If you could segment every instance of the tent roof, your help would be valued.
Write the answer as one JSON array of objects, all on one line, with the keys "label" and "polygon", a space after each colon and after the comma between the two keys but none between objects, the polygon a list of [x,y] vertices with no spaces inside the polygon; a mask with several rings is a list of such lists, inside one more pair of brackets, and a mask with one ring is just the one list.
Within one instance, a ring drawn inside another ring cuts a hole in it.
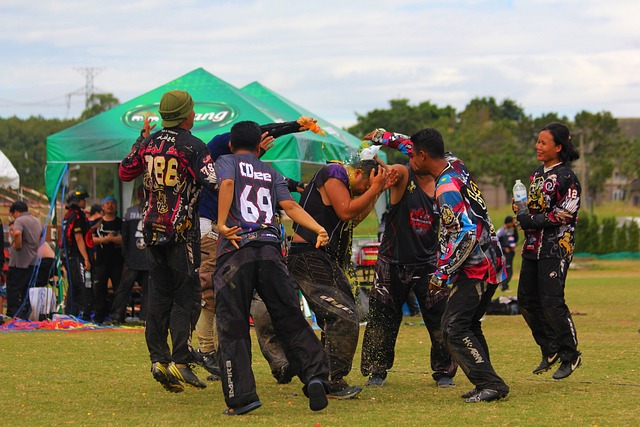
[{"label": "tent roof", "polygon": [[[272,97],[255,98],[249,91],[243,91],[220,79],[203,69],[199,68],[170,82],[76,125],[47,137],[47,169],[46,176],[47,194],[51,199],[56,193],[55,187],[67,163],[119,163],[128,153],[139,134],[145,116],[149,115],[154,121],[161,121],[157,111],[162,94],[170,90],[179,89],[189,91],[195,102],[196,119],[192,133],[207,143],[216,134],[230,131],[234,123],[243,120],[251,120],[261,124],[296,120],[301,114],[294,111],[308,112],[273,93]],[[359,142],[356,138],[324,121],[319,122],[328,135],[322,136],[308,132],[300,133],[279,138],[263,160],[272,161],[275,167],[292,178],[299,178],[299,162],[322,163],[331,159],[345,160],[357,147]],[[288,102],[297,108],[284,109]]]},{"label": "tent roof", "polygon": [[7,187],[15,189],[19,189],[20,185],[19,180],[19,175],[17,171],[8,158],[4,154],[1,150],[0,152],[0,187]]}]

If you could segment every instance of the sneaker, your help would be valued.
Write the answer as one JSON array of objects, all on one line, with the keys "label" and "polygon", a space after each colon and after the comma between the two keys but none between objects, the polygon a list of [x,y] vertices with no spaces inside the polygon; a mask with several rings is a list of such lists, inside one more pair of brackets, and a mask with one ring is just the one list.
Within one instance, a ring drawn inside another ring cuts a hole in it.
[{"label": "sneaker", "polygon": [[551,368],[559,359],[558,353],[553,353],[552,355],[544,356],[538,367],[536,367],[531,373],[538,375],[547,371],[551,369]]},{"label": "sneaker", "polygon": [[556,372],[551,376],[555,379],[562,379],[567,377],[571,375],[582,363],[581,353],[579,353],[577,357],[570,361],[562,361],[560,366]]},{"label": "sneaker", "polygon": [[358,394],[362,391],[362,387],[356,386],[348,386],[341,389],[333,391],[333,390],[328,393],[328,397],[333,399],[342,400],[352,399],[358,396]]},{"label": "sneaker", "polygon": [[179,380],[192,386],[198,388],[206,388],[206,384],[203,382],[194,374],[189,365],[184,365],[184,367],[180,367],[174,363],[171,363],[168,370],[171,375]]},{"label": "sneaker", "polygon": [[369,378],[365,385],[365,386],[369,387],[373,386],[374,387],[379,387],[383,386],[386,382],[386,380],[382,375],[378,374],[372,374]]},{"label": "sneaker", "polygon": [[199,348],[192,352],[196,362],[196,363],[202,367],[218,380],[221,378],[221,371],[218,364],[217,356],[217,352],[214,350],[206,353],[202,353]]},{"label": "sneaker", "polygon": [[307,386],[307,392],[309,400],[309,406],[312,411],[318,411],[323,409],[327,407],[328,403],[326,391],[323,383],[318,379],[312,379]]},{"label": "sneaker", "polygon": [[259,401],[254,401],[244,406],[237,408],[228,408],[224,411],[223,412],[224,415],[231,415],[229,416],[238,415],[242,415],[257,409],[262,406],[261,402]]},{"label": "sneaker", "polygon": [[292,371],[292,369],[289,363],[287,363],[282,366],[274,371],[272,371],[272,374],[277,381],[278,384],[289,384],[292,380],[295,374]]},{"label": "sneaker", "polygon": [[167,365],[163,364],[159,362],[152,363],[151,371],[154,379],[160,383],[166,390],[170,392],[177,393],[184,391],[184,386],[174,377],[169,373],[167,369]]},{"label": "sneaker", "polygon": [[442,388],[446,388],[453,387],[456,385],[450,377],[441,377],[435,382],[437,383],[437,387]]},{"label": "sneaker", "polygon": [[478,393],[479,391],[479,390],[475,388],[465,393],[460,396],[461,398],[466,399],[470,398]]},{"label": "sneaker", "polygon": [[499,391],[491,389],[482,389],[472,396],[464,400],[466,403],[470,403],[487,402],[498,400],[506,397],[508,393],[507,392]]}]

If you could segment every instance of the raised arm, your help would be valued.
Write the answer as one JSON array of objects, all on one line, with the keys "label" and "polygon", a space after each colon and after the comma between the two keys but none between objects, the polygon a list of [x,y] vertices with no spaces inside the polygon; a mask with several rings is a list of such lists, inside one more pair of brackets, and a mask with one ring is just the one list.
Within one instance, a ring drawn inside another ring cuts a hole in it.
[{"label": "raised arm", "polygon": [[312,231],[317,234],[316,248],[327,245],[329,241],[328,234],[324,228],[313,219],[298,203],[293,200],[284,200],[279,202],[279,204],[285,211],[288,216],[296,223]]}]

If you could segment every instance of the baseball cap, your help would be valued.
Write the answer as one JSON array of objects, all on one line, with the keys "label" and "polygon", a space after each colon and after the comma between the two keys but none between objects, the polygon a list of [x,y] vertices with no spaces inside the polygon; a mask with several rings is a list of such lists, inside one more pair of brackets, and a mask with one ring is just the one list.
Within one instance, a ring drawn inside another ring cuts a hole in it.
[{"label": "baseball cap", "polygon": [[168,128],[177,126],[188,117],[191,111],[193,110],[194,102],[191,96],[186,91],[178,90],[171,90],[162,96],[158,110],[162,119],[162,126]]},{"label": "baseball cap", "polygon": [[104,204],[110,201],[117,203],[117,201],[114,197],[110,196],[108,196],[104,198],[102,203]]}]

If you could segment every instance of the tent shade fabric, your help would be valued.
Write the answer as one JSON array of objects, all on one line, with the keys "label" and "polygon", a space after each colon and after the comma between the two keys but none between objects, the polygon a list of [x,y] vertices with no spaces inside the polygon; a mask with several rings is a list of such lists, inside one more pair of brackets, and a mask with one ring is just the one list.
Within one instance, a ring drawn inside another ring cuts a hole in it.
[{"label": "tent shade fabric", "polygon": [[[301,115],[313,115],[260,85],[265,94],[259,98],[253,95],[250,90],[241,90],[200,68],[191,72],[118,106],[47,138],[47,167],[45,173],[47,195],[52,201],[55,197],[56,185],[65,165],[72,163],[119,163],[127,154],[140,133],[145,116],[149,116],[159,128],[161,120],[157,112],[161,95],[170,90],[181,89],[190,93],[195,102],[194,108],[196,115],[192,133],[206,143],[215,135],[229,131],[237,121],[251,120],[261,124],[295,120]],[[321,164],[334,159],[345,161],[356,151],[360,141],[355,137],[323,120],[318,121],[327,133],[326,137],[309,132],[299,133],[278,138],[273,147],[263,159],[270,162],[282,173],[295,179],[300,179],[300,162]]]},{"label": "tent shade fabric", "polygon": [[19,189],[20,183],[19,175],[17,171],[9,159],[5,155],[1,150],[0,152],[0,187],[16,189]]}]

